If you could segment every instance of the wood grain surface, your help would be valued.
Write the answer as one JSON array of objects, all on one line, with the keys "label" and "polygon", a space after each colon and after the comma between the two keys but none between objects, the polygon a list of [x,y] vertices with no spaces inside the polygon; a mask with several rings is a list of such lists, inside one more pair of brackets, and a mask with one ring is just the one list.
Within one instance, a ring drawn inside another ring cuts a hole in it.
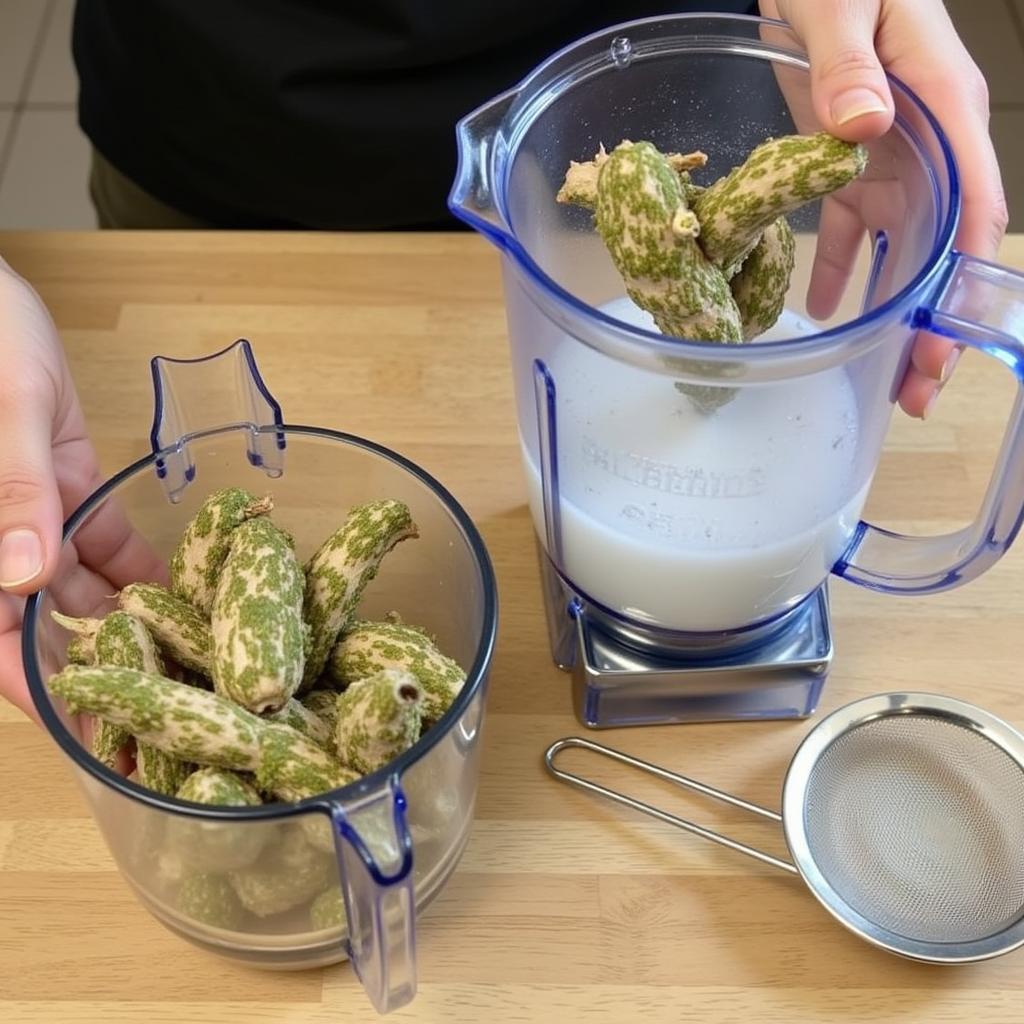
[{"label": "wood grain surface", "polygon": [[[837,925],[796,879],[555,783],[542,771],[541,754],[552,739],[582,731],[571,714],[568,679],[549,660],[532,534],[519,467],[498,256],[480,238],[464,235],[0,234],[0,253],[42,293],[59,328],[106,473],[145,453],[151,414],[150,355],[200,356],[246,335],[288,420],[348,430],[394,447],[443,480],[477,521],[492,554],[500,586],[501,626],[493,672],[476,824],[464,861],[419,925],[419,995],[396,1022],[725,1022],[1024,1021],[1024,952],[960,969],[922,966],[876,951]],[[0,1021],[10,1024],[147,1022],[154,1024],[370,1021],[374,1017],[348,965],[301,973],[264,973],[215,959],[175,938],[141,908],[118,875],[54,743],[10,707],[0,705]],[[966,698],[1024,727],[1020,641],[1024,620],[1024,548],[1016,548],[982,579],[952,593],[915,600],[879,596],[839,581],[832,586],[837,656],[818,714],[877,691],[914,688]],[[972,518],[987,480],[1015,386],[1007,369],[971,351],[965,356],[927,424],[895,416],[867,517],[898,530],[940,532]],[[769,806],[776,806],[787,762],[809,722],[662,727],[606,732],[597,738]],[[631,791],[782,851],[782,839],[731,809],[703,806],[649,782],[619,777]],[[1024,238],[1005,242],[1002,261],[1024,266]]]}]

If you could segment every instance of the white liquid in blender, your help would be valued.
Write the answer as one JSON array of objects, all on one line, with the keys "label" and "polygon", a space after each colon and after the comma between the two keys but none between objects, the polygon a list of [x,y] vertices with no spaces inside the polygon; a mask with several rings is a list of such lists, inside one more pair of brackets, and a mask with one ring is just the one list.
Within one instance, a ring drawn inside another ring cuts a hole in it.
[{"label": "white liquid in blender", "polygon": [[[673,629],[703,631],[738,628],[782,612],[817,587],[844,550],[858,521],[871,479],[854,479],[859,420],[853,389],[843,367],[773,385],[741,388],[734,399],[710,415],[701,415],[667,377],[628,366],[568,338],[556,350],[549,365],[557,393],[562,569],[572,583],[593,600],[638,620]],[[530,503],[536,529],[545,537],[540,472],[523,446]],[[624,298],[603,308],[611,316],[653,330],[649,316]],[[787,311],[764,340],[814,332],[814,327]]]}]

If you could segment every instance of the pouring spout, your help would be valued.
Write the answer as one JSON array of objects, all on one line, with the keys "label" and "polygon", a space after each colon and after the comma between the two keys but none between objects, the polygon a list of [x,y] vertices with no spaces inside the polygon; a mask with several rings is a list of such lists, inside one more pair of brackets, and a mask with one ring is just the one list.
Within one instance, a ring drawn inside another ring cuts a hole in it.
[{"label": "pouring spout", "polygon": [[483,234],[501,249],[506,248],[512,239],[496,198],[495,186],[505,162],[507,146],[504,130],[505,116],[520,93],[516,88],[500,95],[462,118],[456,125],[458,160],[456,175],[448,199],[448,206],[453,214]]}]

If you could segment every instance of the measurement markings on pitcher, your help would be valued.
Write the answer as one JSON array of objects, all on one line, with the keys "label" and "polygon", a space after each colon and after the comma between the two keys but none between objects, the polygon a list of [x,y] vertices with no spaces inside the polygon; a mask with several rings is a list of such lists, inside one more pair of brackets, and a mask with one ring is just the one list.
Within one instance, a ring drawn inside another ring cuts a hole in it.
[{"label": "measurement markings on pitcher", "polygon": [[754,497],[764,492],[766,484],[764,472],[756,466],[739,473],[722,473],[696,466],[680,466],[631,452],[619,451],[603,446],[591,438],[585,436],[582,440],[582,453],[584,462],[613,476],[638,486],[664,493],[694,498],[725,499]]},{"label": "measurement markings on pitcher", "polygon": [[622,507],[618,513],[619,518],[633,524],[645,527],[651,533],[666,539],[689,544],[702,541],[710,541],[722,544],[726,539],[721,521],[716,518],[706,518],[698,514],[675,515],[658,510],[656,503],[646,506],[629,503]]}]

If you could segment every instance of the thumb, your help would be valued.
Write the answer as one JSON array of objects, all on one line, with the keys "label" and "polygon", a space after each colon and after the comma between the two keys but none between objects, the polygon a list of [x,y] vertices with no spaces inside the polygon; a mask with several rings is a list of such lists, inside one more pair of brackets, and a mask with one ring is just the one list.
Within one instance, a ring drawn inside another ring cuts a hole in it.
[{"label": "thumb", "polygon": [[793,0],[779,7],[784,9],[791,26],[807,47],[811,66],[812,99],[816,116],[824,130],[848,141],[863,141],[880,136],[891,126],[894,114],[893,100],[881,65],[875,53],[874,40],[880,9],[879,0],[814,0],[807,2]]},{"label": "thumb", "polygon": [[32,393],[23,380],[21,387],[5,388],[0,384],[0,438],[4,439],[0,453],[0,590],[21,594],[31,593],[45,584],[53,570],[59,550],[62,519],[62,506],[53,468],[52,447],[53,397]]}]

